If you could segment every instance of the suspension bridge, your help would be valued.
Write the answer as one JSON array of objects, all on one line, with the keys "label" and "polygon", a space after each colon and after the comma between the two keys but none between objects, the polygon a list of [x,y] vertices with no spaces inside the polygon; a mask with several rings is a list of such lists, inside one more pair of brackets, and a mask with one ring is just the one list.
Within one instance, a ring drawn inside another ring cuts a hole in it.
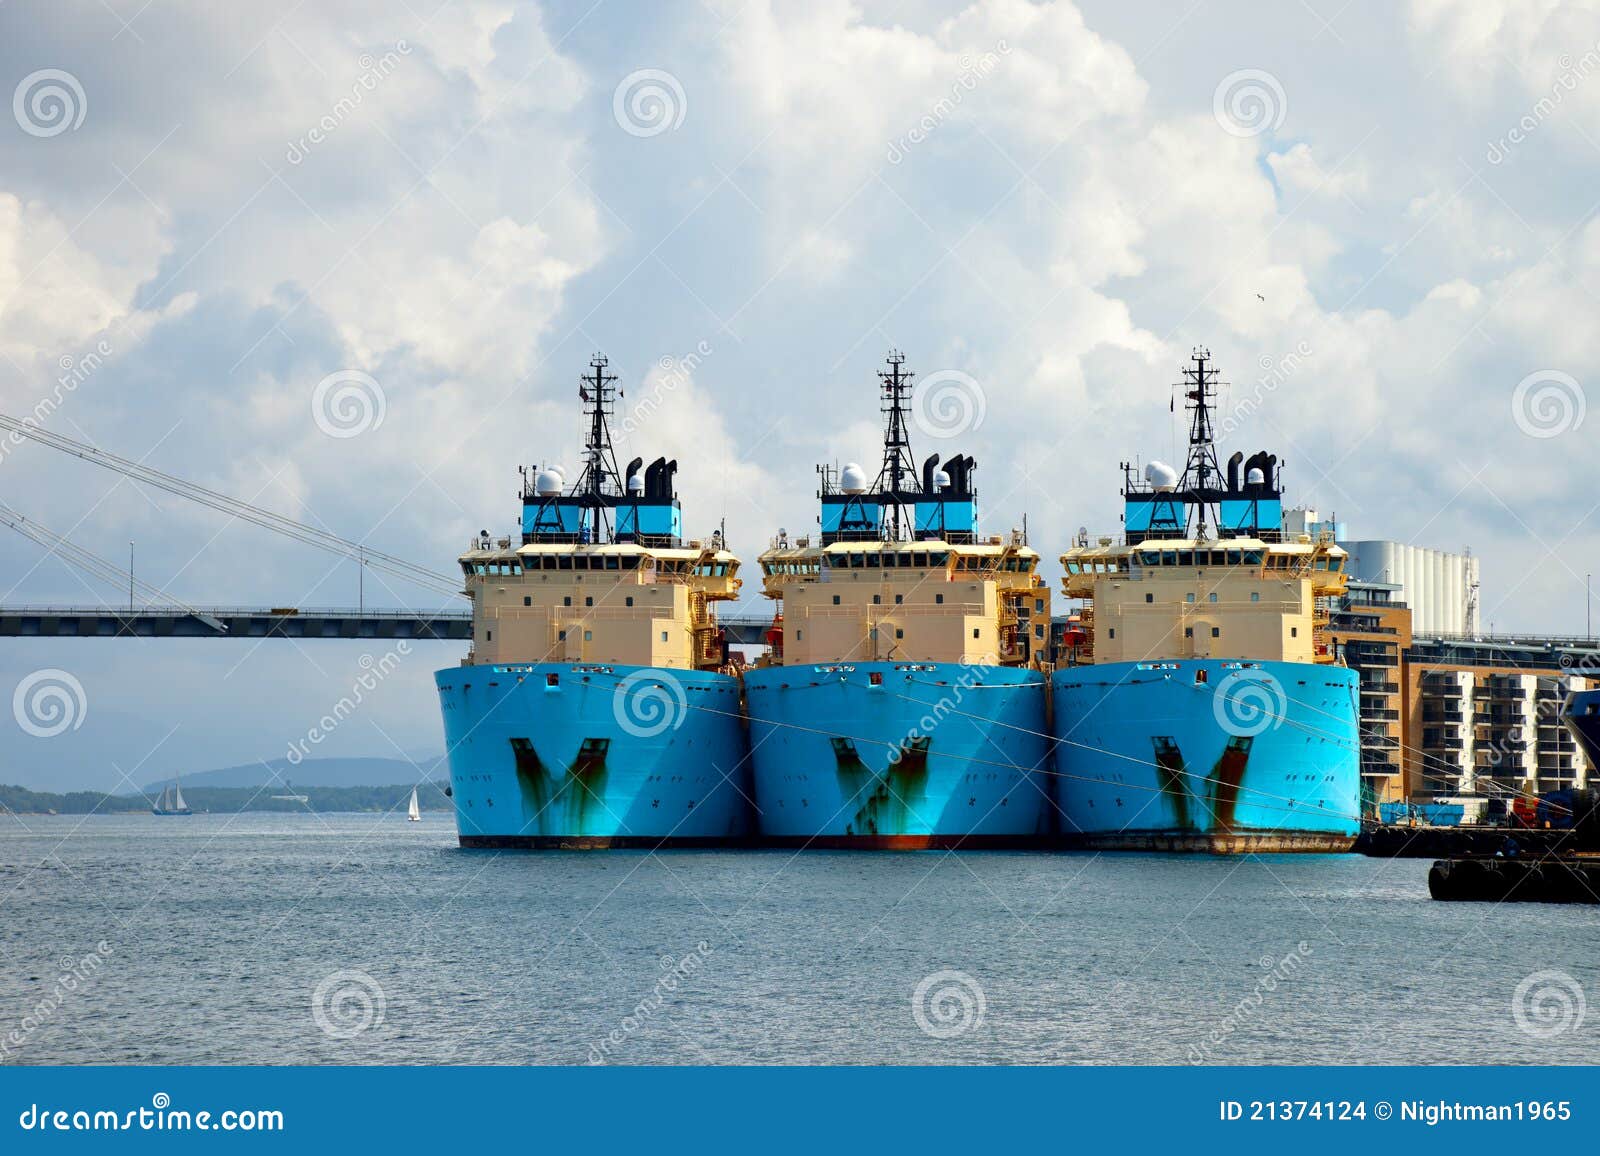
[{"label": "suspension bridge", "polygon": [[[129,592],[127,605],[0,605],[0,637],[85,638],[345,639],[471,641],[471,609],[320,608],[293,606],[194,606],[56,533],[0,500],[0,522],[92,578]],[[369,569],[437,596],[461,597],[461,577],[407,560],[219,492],[43,428],[31,421],[0,413],[0,428],[13,438],[23,438],[309,546],[355,561],[362,571]],[[771,624],[770,617],[735,615],[718,620],[731,644],[760,645]]]}]

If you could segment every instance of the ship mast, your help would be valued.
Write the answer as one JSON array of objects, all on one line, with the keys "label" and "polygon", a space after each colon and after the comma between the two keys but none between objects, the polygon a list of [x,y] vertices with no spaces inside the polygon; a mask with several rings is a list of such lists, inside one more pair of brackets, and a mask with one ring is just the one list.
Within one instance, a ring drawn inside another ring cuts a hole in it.
[{"label": "ship mast", "polygon": [[[909,537],[912,525],[903,508],[906,478],[916,478],[909,440],[907,419],[913,374],[903,370],[905,356],[899,350],[891,350],[887,359],[890,369],[879,373],[886,424],[883,465],[875,487],[883,497],[885,510],[884,528],[886,540],[899,541]],[[902,521],[906,532],[902,534]]]},{"label": "ship mast", "polygon": [[611,529],[607,521],[606,495],[621,495],[622,487],[607,420],[615,413],[615,398],[623,395],[615,387],[617,376],[606,373],[608,358],[598,353],[590,361],[591,373],[580,378],[580,394],[589,422],[589,431],[584,453],[584,470],[574,490],[574,494],[591,499],[588,504],[594,518],[593,531],[595,542],[609,541]]},{"label": "ship mast", "polygon": [[[1197,347],[1192,354],[1192,366],[1183,368],[1186,408],[1190,413],[1189,446],[1186,466],[1177,488],[1194,508],[1196,521],[1192,535],[1197,539],[1206,539],[1207,515],[1218,500],[1223,476],[1215,450],[1211,413],[1218,381],[1218,370],[1212,367],[1209,350]],[[1220,518],[1212,518],[1220,527]]]}]

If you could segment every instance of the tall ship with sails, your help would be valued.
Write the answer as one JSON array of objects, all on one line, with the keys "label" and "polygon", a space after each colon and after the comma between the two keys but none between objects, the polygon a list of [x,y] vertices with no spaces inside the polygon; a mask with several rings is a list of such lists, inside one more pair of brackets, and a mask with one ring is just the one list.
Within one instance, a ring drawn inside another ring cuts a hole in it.
[{"label": "tall ship with sails", "polygon": [[729,670],[727,646],[715,618],[716,603],[737,597],[739,560],[724,548],[720,530],[705,540],[685,540],[674,480],[677,461],[634,459],[619,471],[609,428],[620,393],[604,357],[595,357],[579,389],[588,425],[582,476],[569,487],[558,469],[523,470],[521,539],[480,537],[459,558],[473,610],[473,648],[461,665],[437,672],[460,845],[464,847],[587,848],[719,844],[743,839],[749,831],[749,772],[738,677]]},{"label": "tall ship with sails", "polygon": [[978,534],[973,457],[931,455],[917,468],[910,448],[908,415],[912,376],[893,352],[879,381],[886,424],[882,465],[874,482],[860,466],[820,467],[820,533],[816,538],[779,536],[761,557],[765,595],[779,604],[766,661],[744,673],[759,830],[764,843],[809,847],[907,849],[1027,845],[1049,832],[1046,678],[1035,662],[1048,640],[1050,591],[1037,572],[1040,559],[1021,532],[987,537]]},{"label": "tall ship with sails", "polygon": [[1062,557],[1065,595],[1082,601],[1081,616],[1065,633],[1067,664],[1053,675],[1058,800],[1065,838],[1077,845],[1096,848],[1217,852],[1346,850],[1359,832],[1358,677],[1335,661],[1327,636],[1329,604],[1346,589],[1346,553],[1327,536],[1282,534],[1281,471],[1274,455],[1235,453],[1222,469],[1215,450],[1212,418],[1218,374],[1205,350],[1197,350],[1183,373],[1189,431],[1187,463],[1182,473],[1152,461],[1140,481],[1125,462],[1124,536],[1090,542],[1086,533]]},{"label": "tall ship with sails", "polygon": [[164,788],[151,808],[152,816],[188,816],[194,814],[184,798],[181,788],[181,777],[175,775],[174,782]]}]

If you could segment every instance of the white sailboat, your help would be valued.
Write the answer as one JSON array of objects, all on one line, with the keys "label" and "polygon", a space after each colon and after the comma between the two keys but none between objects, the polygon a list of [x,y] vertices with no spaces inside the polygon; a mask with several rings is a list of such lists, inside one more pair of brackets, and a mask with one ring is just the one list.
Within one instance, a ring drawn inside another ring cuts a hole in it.
[{"label": "white sailboat", "polygon": [[414,787],[410,797],[408,808],[408,820],[414,822],[419,822],[421,818],[417,791]]},{"label": "white sailboat", "polygon": [[191,816],[192,811],[185,801],[181,791],[181,779],[175,777],[175,783],[163,789],[152,809],[152,814],[159,816]]}]

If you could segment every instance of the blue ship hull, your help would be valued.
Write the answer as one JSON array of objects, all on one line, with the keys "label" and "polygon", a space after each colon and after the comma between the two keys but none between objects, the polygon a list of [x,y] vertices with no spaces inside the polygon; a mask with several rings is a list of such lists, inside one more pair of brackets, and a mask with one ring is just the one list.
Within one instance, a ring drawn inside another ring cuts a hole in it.
[{"label": "blue ship hull", "polygon": [[918,849],[952,847],[1032,846],[1042,841],[1050,826],[1045,676],[1032,670],[951,663],[856,662],[822,666],[757,668],[745,673],[759,833],[766,844],[831,848]]},{"label": "blue ship hull", "polygon": [[1064,839],[1072,845],[1109,849],[1223,852],[1347,850],[1359,832],[1360,794],[1356,674],[1340,667],[1300,663],[1189,660],[1078,666],[1053,675],[1058,800]]},{"label": "blue ship hull", "polygon": [[1564,705],[1561,718],[1568,731],[1572,734],[1582,753],[1592,767],[1600,766],[1600,689],[1573,692]]},{"label": "blue ship hull", "polygon": [[588,848],[738,843],[750,835],[750,768],[737,679],[725,674],[619,665],[538,663],[454,667],[437,672],[460,845],[464,847]]}]

